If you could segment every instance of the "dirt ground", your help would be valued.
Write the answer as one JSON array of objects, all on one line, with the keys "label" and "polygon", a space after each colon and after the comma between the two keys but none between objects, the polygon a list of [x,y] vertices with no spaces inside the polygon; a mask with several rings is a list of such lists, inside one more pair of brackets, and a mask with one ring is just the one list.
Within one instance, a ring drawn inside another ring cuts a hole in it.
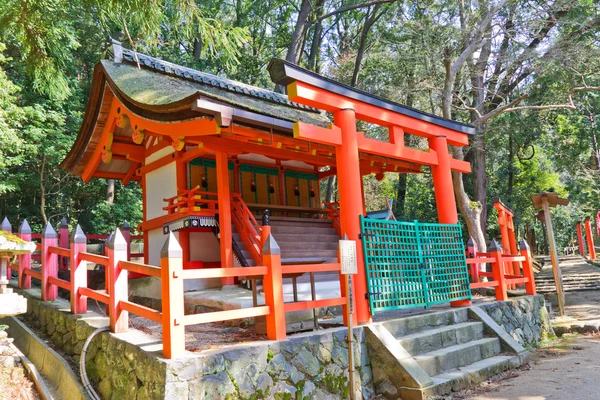
[{"label": "dirt ground", "polygon": [[458,393],[447,398],[454,400],[595,400],[600,399],[600,336],[565,335],[561,340],[548,347],[539,349],[532,354],[530,364],[520,370],[511,372],[495,381],[465,392]]}]

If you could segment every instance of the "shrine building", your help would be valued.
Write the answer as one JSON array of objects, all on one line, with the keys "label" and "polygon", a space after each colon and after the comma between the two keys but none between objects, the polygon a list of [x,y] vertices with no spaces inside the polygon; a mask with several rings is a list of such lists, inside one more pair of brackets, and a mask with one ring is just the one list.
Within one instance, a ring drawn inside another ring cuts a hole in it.
[{"label": "shrine building", "polygon": [[[457,224],[458,218],[451,171],[470,172],[470,163],[450,157],[448,146],[466,146],[473,127],[398,104],[339,83],[279,59],[272,60],[268,68],[272,81],[287,88],[287,95],[274,92],[198,71],[125,49],[114,43],[114,61],[103,60],[96,65],[89,99],[81,129],[61,167],[86,182],[94,178],[116,179],[122,182],[139,181],[143,195],[143,220],[137,229],[144,235],[144,263],[160,266],[160,252],[168,232],[174,232],[183,250],[184,267],[190,269],[261,265],[262,255],[261,233],[263,212],[269,209],[271,233],[281,247],[282,264],[324,264],[337,262],[337,242],[343,235],[357,242],[358,273],[353,281],[355,307],[358,323],[370,321],[367,283],[361,241],[360,215],[366,214],[362,176],[373,174],[382,179],[385,172],[420,173],[428,167],[432,174],[439,224]],[[328,204],[321,203],[320,181],[337,175],[340,202]],[[389,141],[370,139],[357,130],[357,120],[389,129]],[[186,282],[186,291],[237,284],[233,277]],[[426,137],[430,148],[423,150],[404,146],[404,134]],[[149,283],[143,290],[148,297],[160,297],[160,284]],[[339,274],[323,273],[317,281],[339,282]],[[469,300],[458,300],[455,305],[469,304]]]}]

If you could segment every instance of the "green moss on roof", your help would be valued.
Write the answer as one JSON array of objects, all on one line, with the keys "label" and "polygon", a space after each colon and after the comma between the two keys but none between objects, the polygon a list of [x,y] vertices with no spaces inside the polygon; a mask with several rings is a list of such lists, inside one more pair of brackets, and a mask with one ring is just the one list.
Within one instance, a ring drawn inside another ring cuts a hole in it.
[{"label": "green moss on roof", "polygon": [[6,239],[6,241],[13,242],[19,244],[28,243],[28,242],[11,233],[7,232],[3,230],[0,230],[0,236]]},{"label": "green moss on roof", "polygon": [[136,102],[150,106],[167,105],[194,95],[201,97],[207,97],[232,106],[272,117],[292,122],[298,121],[326,127],[330,122],[325,115],[314,112],[301,110],[287,105],[279,104],[250,95],[230,91],[225,89],[191,81],[184,78],[178,78],[136,67],[131,65],[102,60],[102,64],[110,78],[122,92]]}]

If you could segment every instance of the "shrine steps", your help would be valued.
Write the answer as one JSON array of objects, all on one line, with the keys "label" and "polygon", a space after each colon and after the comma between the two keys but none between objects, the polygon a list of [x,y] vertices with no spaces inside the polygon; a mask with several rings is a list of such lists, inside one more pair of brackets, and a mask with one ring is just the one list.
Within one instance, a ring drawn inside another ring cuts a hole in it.
[{"label": "shrine steps", "polygon": [[443,396],[482,382],[505,371],[518,367],[526,361],[528,352],[516,342],[484,312],[477,307],[458,309],[449,311],[419,315],[381,323],[386,332],[382,336],[388,335],[388,342],[395,341],[387,346],[399,360],[405,359],[401,368],[406,368],[406,374],[412,376],[418,383],[410,388],[401,388],[400,393],[404,390],[413,394],[402,396],[408,398],[425,398],[429,396]]}]

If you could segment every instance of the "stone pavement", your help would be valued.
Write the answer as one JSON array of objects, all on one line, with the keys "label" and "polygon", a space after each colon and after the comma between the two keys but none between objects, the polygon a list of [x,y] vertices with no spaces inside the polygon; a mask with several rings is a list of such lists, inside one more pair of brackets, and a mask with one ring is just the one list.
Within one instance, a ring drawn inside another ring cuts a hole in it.
[{"label": "stone pavement", "polygon": [[596,337],[571,336],[552,347],[537,350],[532,356],[531,360],[532,370],[509,374],[501,380],[468,392],[458,393],[451,398],[458,400],[561,400],[567,399],[588,400],[596,400],[600,398],[600,380],[598,380],[598,360],[600,356],[600,340]]}]

